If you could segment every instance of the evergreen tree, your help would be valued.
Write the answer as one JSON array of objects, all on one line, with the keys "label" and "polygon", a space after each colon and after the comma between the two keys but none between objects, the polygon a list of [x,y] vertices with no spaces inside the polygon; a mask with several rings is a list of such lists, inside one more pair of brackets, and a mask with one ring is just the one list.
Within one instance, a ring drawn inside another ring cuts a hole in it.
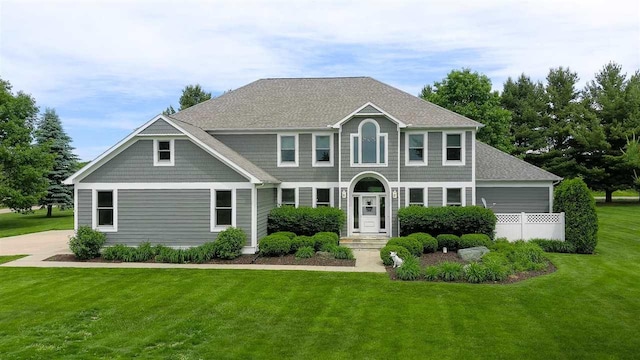
[{"label": "evergreen tree", "polygon": [[[208,100],[212,98],[211,92],[205,92],[199,84],[194,85],[188,85],[182,90],[182,94],[179,100],[180,107],[177,109],[180,111],[200,103]],[[177,112],[171,105],[163,111],[163,115],[171,115]]]},{"label": "evergreen tree", "polygon": [[72,153],[74,148],[70,145],[71,139],[65,132],[63,128],[60,120],[54,109],[48,109],[47,107],[36,131],[36,141],[39,145],[47,147],[54,158],[53,165],[51,169],[46,176],[48,180],[48,187],[46,195],[40,199],[40,205],[47,207],[47,217],[51,217],[53,204],[63,209],[68,208],[73,206],[73,189],[71,186],[63,185],[62,182],[73,173],[77,160],[77,156]]}]

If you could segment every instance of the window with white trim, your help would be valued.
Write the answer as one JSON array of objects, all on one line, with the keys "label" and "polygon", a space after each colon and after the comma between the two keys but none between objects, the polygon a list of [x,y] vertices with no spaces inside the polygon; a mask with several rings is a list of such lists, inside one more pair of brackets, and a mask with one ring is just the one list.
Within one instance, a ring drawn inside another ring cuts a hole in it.
[{"label": "window with white trim", "polygon": [[154,139],[154,166],[174,166],[174,139]]},{"label": "window with white trim", "polygon": [[331,189],[327,188],[316,188],[315,200],[315,207],[330,207],[331,205]]},{"label": "window with white trim", "polygon": [[283,167],[291,166],[295,167],[298,166],[298,134],[278,134],[278,166]]},{"label": "window with white trim", "polygon": [[313,134],[313,166],[326,166],[328,167],[333,166],[333,134]]},{"label": "window with white trim", "polygon": [[220,228],[224,227],[233,226],[233,197],[232,190],[214,190],[215,196],[214,223],[214,227]]},{"label": "window with white trim", "polygon": [[357,165],[365,165],[369,166],[374,165],[383,166],[387,165],[387,133],[380,133],[379,125],[374,119],[366,119],[360,123],[358,134],[351,134],[351,142],[352,146],[351,153],[351,163]]},{"label": "window with white trim", "polygon": [[424,188],[410,188],[409,191],[409,206],[423,206],[425,205],[424,196]]},{"label": "window with white trim", "polygon": [[105,232],[113,232],[117,231],[118,214],[117,207],[117,190],[110,189],[108,190],[93,190],[93,218],[92,222],[93,228]]},{"label": "window with white trim", "polygon": [[445,132],[443,141],[444,142],[443,151],[444,165],[464,165],[464,149],[463,145],[464,141],[464,134],[459,132],[457,133]]},{"label": "window with white trim", "polygon": [[446,191],[446,206],[462,206],[462,189],[460,188],[447,188]]},{"label": "window with white trim", "polygon": [[294,188],[282,188],[281,190],[280,188],[281,194],[281,200],[280,202],[281,206],[291,206],[295,207],[296,205],[296,189]]},{"label": "window with white trim", "polygon": [[427,133],[406,133],[405,143],[406,159],[406,165],[412,166],[421,165],[427,165],[427,153],[426,149],[427,139]]}]

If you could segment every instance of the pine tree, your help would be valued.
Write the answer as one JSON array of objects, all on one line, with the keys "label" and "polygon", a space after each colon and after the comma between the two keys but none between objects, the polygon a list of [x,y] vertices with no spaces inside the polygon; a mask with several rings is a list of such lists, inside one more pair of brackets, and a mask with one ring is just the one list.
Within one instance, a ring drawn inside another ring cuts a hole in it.
[{"label": "pine tree", "polygon": [[54,157],[54,162],[52,168],[47,175],[49,185],[46,196],[40,200],[40,205],[47,207],[47,217],[51,217],[52,213],[52,206],[56,205],[62,209],[73,207],[73,192],[72,187],[62,184],[63,181],[72,174],[77,162],[77,156],[71,152],[75,149],[70,145],[71,139],[65,132],[63,128],[60,120],[54,109],[47,108],[39,124],[35,137],[38,144],[48,147],[49,151]]}]

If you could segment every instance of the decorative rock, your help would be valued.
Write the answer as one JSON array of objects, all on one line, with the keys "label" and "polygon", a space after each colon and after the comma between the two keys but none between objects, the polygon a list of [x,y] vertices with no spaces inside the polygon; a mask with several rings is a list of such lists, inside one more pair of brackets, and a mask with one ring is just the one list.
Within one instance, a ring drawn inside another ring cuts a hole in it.
[{"label": "decorative rock", "polygon": [[458,256],[465,261],[479,261],[482,257],[482,256],[491,251],[487,247],[483,246],[478,246],[480,247],[475,247],[462,249],[458,250]]}]

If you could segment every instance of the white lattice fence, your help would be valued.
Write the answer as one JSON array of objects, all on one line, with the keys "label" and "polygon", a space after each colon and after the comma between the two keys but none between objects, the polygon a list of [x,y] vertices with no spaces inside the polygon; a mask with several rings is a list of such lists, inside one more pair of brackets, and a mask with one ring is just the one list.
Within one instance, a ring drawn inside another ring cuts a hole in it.
[{"label": "white lattice fence", "polygon": [[553,239],[565,241],[565,218],[564,213],[503,213],[495,215],[497,219],[496,228],[496,238],[505,237],[510,241],[521,240],[519,239],[528,240],[538,238]]}]

